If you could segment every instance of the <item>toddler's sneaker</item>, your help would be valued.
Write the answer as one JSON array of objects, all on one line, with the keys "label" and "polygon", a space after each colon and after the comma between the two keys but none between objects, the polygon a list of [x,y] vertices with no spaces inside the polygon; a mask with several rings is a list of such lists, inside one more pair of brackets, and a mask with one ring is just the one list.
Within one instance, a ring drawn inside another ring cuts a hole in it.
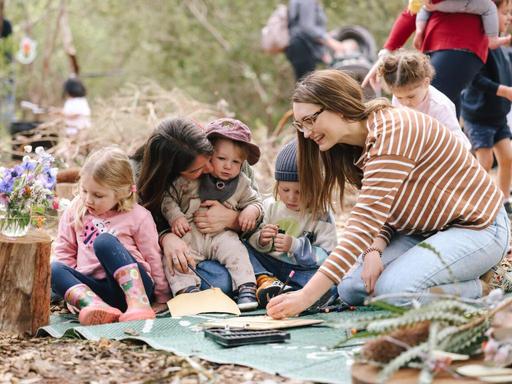
[{"label": "toddler's sneaker", "polygon": [[275,277],[266,275],[261,275],[257,277],[258,288],[256,292],[256,297],[258,302],[261,307],[265,308],[271,298],[277,296],[280,292],[283,293],[289,292],[294,290],[292,286],[286,285]]},{"label": "toddler's sneaker", "polygon": [[256,299],[256,283],[246,283],[242,284],[238,287],[238,294],[237,305],[241,311],[248,311],[256,309],[258,307],[258,303]]}]

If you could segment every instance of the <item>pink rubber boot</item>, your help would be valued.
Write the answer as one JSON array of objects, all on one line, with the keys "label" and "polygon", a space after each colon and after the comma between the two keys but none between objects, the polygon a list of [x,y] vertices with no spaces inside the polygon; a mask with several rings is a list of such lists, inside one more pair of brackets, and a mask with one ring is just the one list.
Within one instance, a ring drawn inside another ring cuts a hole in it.
[{"label": "pink rubber boot", "polygon": [[105,324],[117,322],[122,314],[120,310],[107,304],[98,296],[85,284],[78,284],[69,288],[66,292],[64,296],[65,301],[71,305],[79,309],[79,320],[81,325],[90,325]]},{"label": "pink rubber boot", "polygon": [[133,263],[122,267],[118,269],[114,272],[114,278],[119,284],[125,294],[128,309],[119,318],[120,322],[128,321],[152,319],[156,317],[147,297],[137,263]]}]

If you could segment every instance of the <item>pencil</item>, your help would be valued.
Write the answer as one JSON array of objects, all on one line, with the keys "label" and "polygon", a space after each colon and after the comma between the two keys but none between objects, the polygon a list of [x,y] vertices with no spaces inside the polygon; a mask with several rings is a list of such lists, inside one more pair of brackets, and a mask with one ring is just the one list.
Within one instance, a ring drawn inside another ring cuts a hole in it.
[{"label": "pencil", "polygon": [[190,269],[203,281],[211,288],[214,288],[214,286],[201,274],[194,268],[192,267],[190,263],[187,264]]},{"label": "pencil", "polygon": [[293,277],[295,273],[294,269],[293,271],[292,269],[285,281],[283,285],[279,290],[277,294],[278,295],[280,295],[284,289],[288,284]]}]

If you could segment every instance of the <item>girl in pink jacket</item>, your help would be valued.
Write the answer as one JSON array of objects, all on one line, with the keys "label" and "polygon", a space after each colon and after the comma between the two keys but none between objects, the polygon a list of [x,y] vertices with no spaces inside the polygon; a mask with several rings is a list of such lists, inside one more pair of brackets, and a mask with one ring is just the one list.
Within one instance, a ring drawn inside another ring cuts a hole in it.
[{"label": "girl in pink jacket", "polygon": [[151,215],[146,209],[136,203],[136,192],[132,170],[128,158],[124,152],[117,148],[109,147],[93,153],[87,160],[81,170],[80,193],[73,201],[60,220],[55,249],[57,259],[52,264],[52,289],[64,298],[67,303],[79,310],[79,322],[84,325],[100,324],[123,321],[151,319],[156,317],[150,303],[165,303],[169,296],[169,288],[163,270],[157,231]]}]

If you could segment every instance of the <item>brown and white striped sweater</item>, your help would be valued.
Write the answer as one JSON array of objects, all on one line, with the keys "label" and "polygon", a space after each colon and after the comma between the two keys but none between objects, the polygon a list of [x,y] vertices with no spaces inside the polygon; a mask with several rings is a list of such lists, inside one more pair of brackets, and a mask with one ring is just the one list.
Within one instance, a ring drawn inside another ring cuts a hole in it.
[{"label": "brown and white striped sweater", "polygon": [[426,115],[407,108],[389,108],[370,114],[367,124],[368,134],[362,156],[355,164],[363,170],[362,188],[356,204],[351,213],[339,244],[319,269],[335,283],[339,282],[363,251],[370,247],[375,237],[382,237],[388,244],[393,231],[408,234],[427,234],[453,226],[477,229],[485,228],[492,223],[502,203],[502,194],[489,176],[455,136],[436,120]]}]

